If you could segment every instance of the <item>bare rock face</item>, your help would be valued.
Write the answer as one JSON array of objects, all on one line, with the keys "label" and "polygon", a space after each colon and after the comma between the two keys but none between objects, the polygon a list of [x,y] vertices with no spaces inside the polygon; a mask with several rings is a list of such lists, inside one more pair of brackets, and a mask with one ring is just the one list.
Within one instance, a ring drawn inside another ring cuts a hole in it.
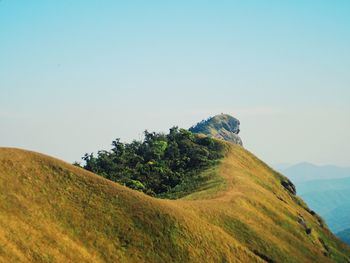
[{"label": "bare rock face", "polygon": [[203,120],[190,128],[189,131],[194,133],[198,133],[203,134],[230,142],[236,144],[243,146],[242,140],[238,135],[240,131],[240,124],[239,120],[227,114],[222,114],[212,117],[208,118],[207,120]]}]

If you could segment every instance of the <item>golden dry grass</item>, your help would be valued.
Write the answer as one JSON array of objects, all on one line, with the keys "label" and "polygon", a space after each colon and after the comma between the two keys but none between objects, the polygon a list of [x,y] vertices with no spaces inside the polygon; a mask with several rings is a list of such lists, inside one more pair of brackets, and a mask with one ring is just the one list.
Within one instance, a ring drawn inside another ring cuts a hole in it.
[{"label": "golden dry grass", "polygon": [[[345,262],[350,255],[350,249],[334,237],[327,228],[321,227],[319,221],[299,204],[298,200],[283,188],[280,183],[280,176],[251,154],[239,146],[229,145],[227,154],[220,165],[210,172],[214,172],[218,175],[202,189],[180,200],[162,200],[153,198],[106,180],[84,170],[47,156],[22,150],[5,148],[0,148],[0,262],[262,262],[266,261],[281,262]],[[304,228],[297,220],[301,215],[312,229],[311,235],[307,235]]]}]

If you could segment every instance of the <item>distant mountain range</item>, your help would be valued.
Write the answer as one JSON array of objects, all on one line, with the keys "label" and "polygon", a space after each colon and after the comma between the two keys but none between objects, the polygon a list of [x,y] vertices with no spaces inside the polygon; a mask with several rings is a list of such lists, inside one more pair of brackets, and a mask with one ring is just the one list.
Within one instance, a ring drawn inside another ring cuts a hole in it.
[{"label": "distant mountain range", "polygon": [[350,245],[350,168],[333,166],[329,165],[325,166],[319,166],[308,163],[300,163],[283,169],[276,168],[285,175],[296,185],[297,193],[299,195],[306,201],[309,206],[323,217],[330,228],[339,237]]},{"label": "distant mountain range", "polygon": [[350,167],[340,167],[332,165],[328,165],[320,166],[305,162],[294,165],[286,165],[288,164],[277,165],[276,168],[282,172],[294,182],[302,182],[318,180],[333,179],[341,178],[350,177]]},{"label": "distant mountain range", "polygon": [[338,237],[348,244],[350,244],[350,229],[347,229],[338,233],[337,234]]}]

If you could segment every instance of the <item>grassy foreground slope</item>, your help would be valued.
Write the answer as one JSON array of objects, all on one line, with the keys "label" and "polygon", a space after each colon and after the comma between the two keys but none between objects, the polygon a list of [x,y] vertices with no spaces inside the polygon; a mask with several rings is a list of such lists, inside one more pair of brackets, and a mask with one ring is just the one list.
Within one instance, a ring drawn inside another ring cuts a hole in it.
[{"label": "grassy foreground slope", "polygon": [[[159,200],[104,179],[77,167],[41,154],[16,149],[0,148],[0,262],[211,262],[347,262],[350,255],[350,249],[334,237],[316,216],[307,211],[299,200],[282,187],[280,182],[283,178],[241,147],[230,145],[225,158],[215,170],[216,177],[200,190],[180,200]],[[307,233],[306,229],[311,229],[311,233]]]}]

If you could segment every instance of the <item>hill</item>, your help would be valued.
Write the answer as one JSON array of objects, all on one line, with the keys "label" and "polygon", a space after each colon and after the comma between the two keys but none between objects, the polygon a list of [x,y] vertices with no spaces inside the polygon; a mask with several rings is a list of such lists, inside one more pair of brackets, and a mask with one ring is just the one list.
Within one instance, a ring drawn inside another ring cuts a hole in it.
[{"label": "hill", "polygon": [[175,200],[167,200],[157,199],[107,180],[83,169],[41,154],[17,149],[0,148],[0,262],[348,262],[350,255],[350,249],[333,236],[323,223],[321,219],[307,208],[302,201],[281,185],[281,181],[286,185],[287,179],[271,169],[242,147],[234,145],[227,145],[227,151],[220,164],[205,171],[216,175],[200,189],[181,199]]},{"label": "hill", "polygon": [[240,131],[240,124],[239,120],[227,114],[220,114],[213,117],[211,117],[198,123],[190,128],[189,131],[194,132],[192,133],[202,134],[227,141],[236,144],[243,145],[241,138],[238,135]]}]

